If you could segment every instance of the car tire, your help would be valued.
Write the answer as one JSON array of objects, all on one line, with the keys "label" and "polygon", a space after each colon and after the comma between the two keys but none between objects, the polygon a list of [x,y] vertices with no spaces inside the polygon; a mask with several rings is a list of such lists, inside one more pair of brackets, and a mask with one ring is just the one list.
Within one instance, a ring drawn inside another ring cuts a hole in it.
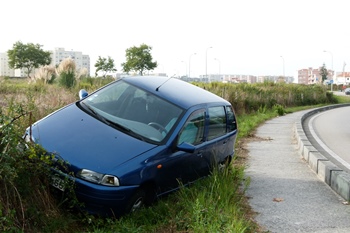
[{"label": "car tire", "polygon": [[223,170],[227,169],[231,162],[231,157],[229,156],[227,157],[226,157],[224,161],[220,162],[218,165],[218,170],[221,171],[225,171]]},{"label": "car tire", "polygon": [[137,211],[143,207],[145,206],[146,200],[146,193],[143,189],[139,189],[130,199],[128,204],[126,208],[126,212],[129,213],[131,213]]}]

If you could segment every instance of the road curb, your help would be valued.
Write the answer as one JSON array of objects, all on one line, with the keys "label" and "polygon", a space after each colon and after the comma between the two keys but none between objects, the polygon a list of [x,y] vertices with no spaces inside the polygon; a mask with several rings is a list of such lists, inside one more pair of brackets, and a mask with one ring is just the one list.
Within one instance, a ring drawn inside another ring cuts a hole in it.
[{"label": "road curb", "polygon": [[350,106],[350,104],[338,104],[324,107],[317,108],[309,111],[300,117],[294,125],[294,134],[296,138],[298,147],[298,151],[301,156],[313,171],[317,174],[318,178],[330,186],[333,190],[347,201],[350,201],[350,174],[344,171],[330,161],[313,147],[306,135],[302,126],[305,119],[312,115],[325,111],[336,108],[341,107],[346,107]]}]

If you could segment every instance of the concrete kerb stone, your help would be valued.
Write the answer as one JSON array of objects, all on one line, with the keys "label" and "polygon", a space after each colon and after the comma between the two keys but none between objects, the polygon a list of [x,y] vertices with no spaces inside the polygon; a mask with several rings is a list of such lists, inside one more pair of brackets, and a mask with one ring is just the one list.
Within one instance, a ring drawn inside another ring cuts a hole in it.
[{"label": "concrete kerb stone", "polygon": [[304,130],[299,128],[300,127],[295,127],[294,133],[297,143],[297,148],[300,149],[303,144],[304,146],[304,142],[307,141],[308,141],[308,139],[304,132]]},{"label": "concrete kerb stone", "polygon": [[300,122],[296,122],[294,125],[295,132],[305,132],[303,130],[302,123]]},{"label": "concrete kerb stone", "polygon": [[303,156],[304,152],[304,146],[312,146],[304,132],[303,128],[302,127],[301,123],[297,122],[294,125],[294,137],[296,138],[297,144],[297,150],[298,150],[301,157],[305,157]]},{"label": "concrete kerb stone", "polygon": [[349,201],[350,199],[350,174],[347,173],[342,171],[333,171],[331,177],[331,187],[332,189],[346,200]]},{"label": "concrete kerb stone", "polygon": [[307,145],[311,145],[309,142],[309,141],[306,135],[301,135],[303,136],[299,136],[297,140],[297,148],[301,150],[302,150],[302,148],[305,144],[305,146]]},{"label": "concrete kerb stone", "polygon": [[308,160],[307,159],[310,168],[317,174],[318,174],[318,170],[319,162],[322,161],[328,161],[328,159],[326,158],[313,147],[311,147],[315,150],[311,151],[310,151],[309,155]]},{"label": "concrete kerb stone", "polygon": [[307,162],[309,160],[305,159],[304,155],[305,153],[305,149],[306,151],[305,147],[309,147],[313,145],[308,141],[310,140],[303,140],[303,141],[301,140],[300,142],[299,153],[303,159],[304,158]]},{"label": "concrete kerb stone", "polygon": [[318,163],[317,174],[320,179],[324,182],[331,186],[331,180],[332,174],[335,170],[336,171],[340,172],[344,170],[341,169],[333,163],[327,160],[319,160]]},{"label": "concrete kerb stone", "polygon": [[345,107],[350,106],[350,104],[338,104],[319,108],[309,111],[302,116],[299,121],[294,124],[294,128],[295,136],[298,142],[298,151],[303,158],[307,161],[310,168],[316,173],[320,180],[321,180],[327,184],[338,194],[346,200],[350,202],[350,174],[349,174],[338,167],[327,159],[320,153],[314,148],[313,147],[307,138],[304,132],[302,125],[305,119],[310,116],[323,111],[340,107]]}]

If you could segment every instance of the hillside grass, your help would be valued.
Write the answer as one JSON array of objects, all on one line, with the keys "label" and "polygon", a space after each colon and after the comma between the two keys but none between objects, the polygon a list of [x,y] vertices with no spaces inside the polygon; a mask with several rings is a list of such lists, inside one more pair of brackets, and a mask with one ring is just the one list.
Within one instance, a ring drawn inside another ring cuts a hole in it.
[{"label": "hillside grass", "polygon": [[236,156],[231,166],[224,172],[214,171],[211,176],[199,181],[187,188],[181,188],[179,192],[174,193],[160,200],[151,207],[118,219],[110,218],[100,218],[72,210],[70,206],[71,202],[53,197],[48,184],[48,178],[45,167],[38,166],[38,153],[42,153],[40,148],[33,147],[28,150],[19,149],[24,146],[21,137],[26,127],[39,119],[68,104],[77,100],[79,89],[84,88],[90,92],[113,80],[87,78],[77,83],[75,87],[67,89],[56,85],[49,85],[44,83],[28,84],[26,79],[6,79],[0,78],[0,140],[0,187],[3,191],[0,195],[0,231],[7,232],[259,232],[259,227],[254,220],[254,214],[250,208],[244,191],[249,187],[249,180],[244,175],[246,152],[243,141],[254,134],[254,130],[265,121],[272,118],[297,111],[337,103],[350,103],[350,98],[343,96],[336,96],[328,92],[324,86],[306,86],[302,85],[265,83],[261,84],[227,84],[215,83],[205,84],[199,83],[195,84],[225,98],[231,102],[236,111],[239,130],[235,151]]}]

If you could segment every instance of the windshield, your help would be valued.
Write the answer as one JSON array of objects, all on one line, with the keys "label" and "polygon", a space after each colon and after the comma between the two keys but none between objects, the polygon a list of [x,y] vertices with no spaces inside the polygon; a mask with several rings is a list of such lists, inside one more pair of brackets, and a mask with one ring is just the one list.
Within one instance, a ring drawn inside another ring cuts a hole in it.
[{"label": "windshield", "polygon": [[82,101],[82,105],[80,105],[98,119],[129,134],[138,138],[146,139],[158,142],[162,141],[172,129],[182,112],[182,109],[152,94],[121,80],[96,92]]}]

